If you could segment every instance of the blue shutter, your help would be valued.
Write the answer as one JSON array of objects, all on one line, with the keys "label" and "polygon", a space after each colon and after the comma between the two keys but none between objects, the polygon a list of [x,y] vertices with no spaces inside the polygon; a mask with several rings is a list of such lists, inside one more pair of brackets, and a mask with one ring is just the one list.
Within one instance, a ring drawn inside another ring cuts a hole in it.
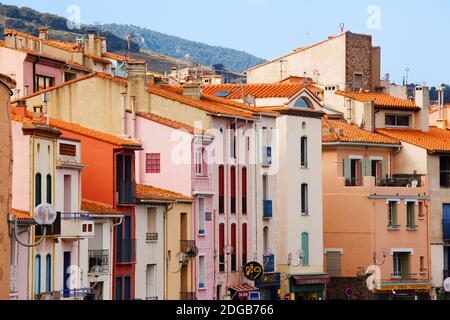
[{"label": "blue shutter", "polygon": [[52,292],[52,259],[51,254],[47,254],[46,259],[46,292],[48,293]]},{"label": "blue shutter", "polygon": [[41,258],[40,254],[38,254],[35,256],[34,277],[34,290],[35,294],[40,294],[41,292]]},{"label": "blue shutter", "polygon": [[118,277],[116,277],[115,300],[122,300],[122,277],[120,276]]},{"label": "blue shutter", "polygon": [[124,279],[124,300],[131,300],[131,277],[127,276]]},{"label": "blue shutter", "polygon": [[302,233],[301,240],[301,245],[303,253],[303,261],[302,259],[303,265],[309,265],[309,237],[308,233]]}]

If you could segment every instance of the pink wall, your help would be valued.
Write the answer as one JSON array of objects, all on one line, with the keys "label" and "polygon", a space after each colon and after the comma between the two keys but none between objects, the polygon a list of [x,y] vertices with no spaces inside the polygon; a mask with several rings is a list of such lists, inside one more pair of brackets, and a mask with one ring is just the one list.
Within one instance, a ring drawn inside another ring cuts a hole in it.
[{"label": "pink wall", "polygon": [[[38,63],[36,66],[36,74],[43,75],[43,76],[52,77],[55,79],[54,84],[55,86],[63,82],[62,76],[62,72],[61,68],[57,67],[53,67],[49,65]],[[24,88],[28,85],[29,94],[32,93],[33,87],[33,63],[29,61],[25,61],[24,66]]]},{"label": "pink wall", "polygon": [[13,179],[12,194],[14,195],[12,199],[12,207],[17,210],[28,211],[33,208],[30,208],[30,160],[30,136],[24,136],[22,130],[23,124],[20,122],[12,121],[13,152]]},{"label": "pink wall", "polygon": [[16,88],[21,90],[20,91],[22,95],[24,91],[24,62],[27,54],[22,52],[3,47],[0,47],[0,73],[7,75],[14,79],[17,83]]}]

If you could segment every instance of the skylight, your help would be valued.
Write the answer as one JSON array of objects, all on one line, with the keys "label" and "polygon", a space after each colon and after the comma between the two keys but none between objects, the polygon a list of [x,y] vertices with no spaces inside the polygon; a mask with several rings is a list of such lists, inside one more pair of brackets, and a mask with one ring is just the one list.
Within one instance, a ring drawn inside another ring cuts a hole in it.
[{"label": "skylight", "polygon": [[219,92],[215,95],[218,97],[225,98],[230,95],[230,92],[224,91],[220,91],[222,92]]}]

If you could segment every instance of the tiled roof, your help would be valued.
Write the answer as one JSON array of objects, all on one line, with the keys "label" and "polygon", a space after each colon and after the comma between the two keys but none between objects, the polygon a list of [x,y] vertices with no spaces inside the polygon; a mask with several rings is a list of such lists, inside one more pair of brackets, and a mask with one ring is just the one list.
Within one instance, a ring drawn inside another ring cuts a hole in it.
[{"label": "tiled roof", "polygon": [[350,31],[346,31],[336,35],[333,35],[322,41],[305,47],[295,49],[295,50],[287,54],[277,58],[270,61],[268,61],[253,67],[247,70],[247,72],[258,68],[281,60],[288,57],[300,52],[322,44],[346,34]]},{"label": "tiled roof", "polygon": [[13,103],[17,102],[19,100],[26,100],[33,97],[40,95],[43,93],[52,91],[84,80],[95,77],[110,80],[117,83],[121,85],[127,85],[128,82],[127,79],[118,77],[114,77],[108,74],[101,73],[97,72],[93,73],[91,73],[84,75],[72,80],[65,82],[59,84],[34,93],[28,95],[23,97],[21,97],[11,102]]},{"label": "tiled roof", "polygon": [[121,214],[121,212],[115,209],[111,206],[101,203],[83,199],[81,205],[81,210],[89,213],[98,214],[106,214],[104,215],[112,214],[110,215],[117,214]]},{"label": "tiled roof", "polygon": [[378,133],[394,138],[419,147],[425,149],[430,152],[450,152],[450,131],[437,128],[438,127],[430,127],[429,132],[425,132],[417,130],[388,129],[380,129],[376,130]]},{"label": "tiled roof", "polygon": [[137,184],[136,189],[135,195],[138,200],[143,200],[166,201],[173,201],[188,202],[192,201],[192,197],[187,196],[180,193],[175,192],[159,188],[152,186],[140,184]]},{"label": "tiled roof", "polygon": [[283,84],[296,83],[303,83],[312,84],[314,83],[313,79],[309,77],[293,76],[288,76],[288,77],[280,81],[279,83]]},{"label": "tiled roof", "polygon": [[104,52],[103,55],[105,58],[109,58],[115,60],[123,61],[140,63],[144,63],[146,62],[145,60],[141,60],[129,58],[125,56],[109,52]]},{"label": "tiled roof", "polygon": [[195,127],[176,121],[156,115],[152,113],[144,112],[137,112],[136,115],[138,116],[154,122],[158,123],[162,125],[187,132],[191,134],[198,133],[203,132],[199,130],[195,131]]},{"label": "tiled roof", "polygon": [[29,212],[15,209],[12,209],[11,214],[19,220],[22,221],[34,221],[34,220],[31,216]]},{"label": "tiled roof", "polygon": [[338,119],[332,119],[325,117],[322,121],[323,134],[322,135],[322,142],[327,143],[337,142],[346,143],[359,143],[382,144],[401,144],[398,140],[376,133],[367,131],[362,129],[357,126],[352,124],[348,124],[346,121]]},{"label": "tiled roof", "polygon": [[[116,136],[84,127],[77,124],[67,122],[59,119],[55,119],[52,118],[48,121],[51,127],[70,132],[91,138],[104,142],[123,147],[140,148],[141,144],[131,140],[120,138]],[[19,122],[28,123],[39,123],[45,124],[45,120],[43,117],[39,119],[33,119],[32,113],[27,111],[27,115],[25,117],[18,115],[16,108],[11,109],[12,120]]]},{"label": "tiled roof", "polygon": [[237,108],[233,108],[230,106],[225,104],[209,101],[203,98],[199,100],[194,99],[187,97],[182,94],[175,91],[167,88],[157,87],[153,85],[149,85],[147,88],[148,92],[169,99],[203,110],[215,114],[220,114],[232,116],[237,116],[250,119],[256,119],[252,112]]},{"label": "tiled roof", "polygon": [[[233,84],[211,85],[203,85],[203,94],[214,96],[221,92],[228,92],[231,93],[225,97],[228,99],[242,99],[249,94],[257,98],[287,98],[289,99],[295,96],[299,91],[305,87],[305,83],[273,83],[271,84],[268,83],[264,84]],[[310,90],[316,93],[321,89],[311,85],[306,85]]]},{"label": "tiled roof", "polygon": [[101,57],[89,54],[84,54],[84,57],[92,59],[95,61],[96,61],[106,64],[111,64],[111,61],[107,59],[105,59]]},{"label": "tiled roof", "polygon": [[355,100],[362,102],[368,102],[373,101],[376,107],[385,108],[401,109],[410,110],[419,110],[420,108],[416,106],[414,102],[398,98],[385,93],[360,93],[352,92],[336,91],[336,94]]},{"label": "tiled roof", "polygon": [[81,48],[75,43],[68,42],[55,40],[43,40],[38,37],[12,29],[5,29],[3,34],[8,34],[17,35],[25,38],[34,40],[35,41],[43,41],[41,42],[50,46],[71,52],[80,52]]}]

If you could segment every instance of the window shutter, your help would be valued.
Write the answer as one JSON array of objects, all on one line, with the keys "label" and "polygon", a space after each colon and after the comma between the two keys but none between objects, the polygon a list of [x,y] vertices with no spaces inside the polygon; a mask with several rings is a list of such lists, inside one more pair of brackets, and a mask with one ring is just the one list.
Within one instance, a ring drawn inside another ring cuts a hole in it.
[{"label": "window shutter", "polygon": [[384,159],[381,163],[381,178],[384,179],[386,178],[386,162]]},{"label": "window shutter", "polygon": [[304,254],[303,257],[303,265],[309,265],[309,237],[308,233],[302,233],[301,241],[302,240],[301,244],[302,246],[302,250]]},{"label": "window shutter", "polygon": [[363,160],[363,164],[364,176],[370,177],[371,175],[372,177],[372,160],[366,159],[367,160]]},{"label": "window shutter", "polygon": [[340,277],[341,275],[341,253],[339,252],[327,252],[326,256],[327,266],[327,272],[330,276],[335,277]]},{"label": "window shutter", "polygon": [[398,225],[397,214],[397,205],[398,207],[397,203],[394,203],[393,208],[393,223],[394,225]]},{"label": "window shutter", "polygon": [[344,159],[344,175],[346,179],[351,179],[351,160],[349,159]]}]

